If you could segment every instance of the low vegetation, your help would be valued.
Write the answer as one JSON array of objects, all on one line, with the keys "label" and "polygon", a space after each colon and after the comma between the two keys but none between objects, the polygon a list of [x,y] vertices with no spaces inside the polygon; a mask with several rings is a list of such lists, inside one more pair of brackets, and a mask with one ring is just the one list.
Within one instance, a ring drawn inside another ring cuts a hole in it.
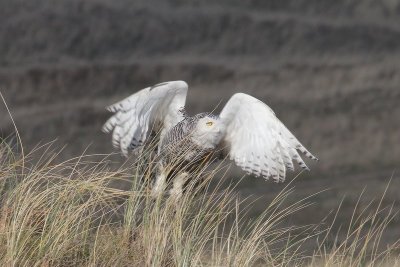
[{"label": "low vegetation", "polygon": [[[6,143],[2,141],[0,149],[0,266],[7,266],[375,266],[379,265],[400,266],[399,247],[397,243],[386,247],[381,244],[382,233],[397,213],[389,207],[383,207],[379,201],[372,212],[368,209],[360,210],[357,206],[348,226],[341,228],[337,234],[333,232],[334,218],[331,224],[290,226],[284,221],[294,213],[300,212],[312,204],[307,198],[291,203],[287,203],[292,190],[288,187],[276,196],[268,205],[264,212],[257,217],[248,218],[249,202],[238,197],[235,192],[235,184],[215,183],[224,179],[210,179],[215,176],[223,177],[226,169],[225,165],[201,168],[194,174],[185,194],[179,203],[173,202],[166,195],[155,199],[151,198],[148,190],[154,164],[148,159],[149,151],[143,151],[137,159],[116,169],[107,159],[93,160],[99,156],[83,156],[57,164],[57,154],[50,150],[50,146],[43,146],[28,154],[14,153]],[[312,252],[303,248],[311,239],[316,245]],[[119,184],[129,184],[130,190],[120,189]],[[335,242],[328,241],[328,236],[339,236]]]}]

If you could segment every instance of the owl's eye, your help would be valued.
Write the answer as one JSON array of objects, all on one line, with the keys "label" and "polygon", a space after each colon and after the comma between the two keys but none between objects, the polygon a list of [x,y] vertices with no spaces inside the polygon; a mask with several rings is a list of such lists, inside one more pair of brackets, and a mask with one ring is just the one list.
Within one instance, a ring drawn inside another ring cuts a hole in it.
[{"label": "owl's eye", "polygon": [[205,124],[208,126],[209,126],[209,127],[213,125],[213,122],[209,121]]}]

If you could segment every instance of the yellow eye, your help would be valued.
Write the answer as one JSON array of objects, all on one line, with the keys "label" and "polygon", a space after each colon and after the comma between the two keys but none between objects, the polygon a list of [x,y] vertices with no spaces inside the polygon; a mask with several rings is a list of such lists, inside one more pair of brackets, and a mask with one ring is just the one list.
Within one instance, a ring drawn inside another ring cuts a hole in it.
[{"label": "yellow eye", "polygon": [[213,124],[213,122],[209,121],[205,124],[208,126],[212,126]]}]

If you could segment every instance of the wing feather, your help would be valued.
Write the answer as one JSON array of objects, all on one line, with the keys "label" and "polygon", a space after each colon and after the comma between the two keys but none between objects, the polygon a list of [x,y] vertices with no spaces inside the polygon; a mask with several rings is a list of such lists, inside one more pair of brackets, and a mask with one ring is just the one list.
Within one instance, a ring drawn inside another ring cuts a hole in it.
[{"label": "wing feather", "polygon": [[297,139],[284,125],[276,116],[272,109],[259,100],[249,95],[241,93],[237,93],[231,97],[223,109],[220,115],[220,119],[225,127],[223,134],[223,142],[226,144],[230,159],[235,161],[235,163],[245,171],[258,176],[262,176],[267,179],[271,177],[277,182],[284,181],[286,174],[286,169],[294,170],[293,159],[304,169],[309,169],[300,156],[297,150],[312,159],[317,160]]},{"label": "wing feather", "polygon": [[112,117],[108,119],[101,129],[107,133],[112,132],[112,142],[114,147],[119,148],[124,155],[128,156],[128,149],[133,149],[143,144],[151,133],[151,130],[158,131],[167,131],[184,118],[180,111],[185,105],[188,86],[185,81],[173,81],[162,83],[143,89],[132,95],[106,108],[109,111],[115,113]]}]

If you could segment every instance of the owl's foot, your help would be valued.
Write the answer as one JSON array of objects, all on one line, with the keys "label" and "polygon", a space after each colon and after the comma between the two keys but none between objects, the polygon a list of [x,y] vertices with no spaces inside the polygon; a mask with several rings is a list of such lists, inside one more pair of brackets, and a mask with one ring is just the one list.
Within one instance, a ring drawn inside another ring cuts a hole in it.
[{"label": "owl's foot", "polygon": [[159,198],[164,192],[165,190],[166,185],[167,175],[164,171],[162,171],[157,175],[156,180],[151,191],[151,197],[155,199]]},{"label": "owl's foot", "polygon": [[183,187],[187,180],[189,176],[189,173],[185,172],[178,174],[176,178],[174,179],[172,188],[169,192],[171,200],[172,200],[176,203],[178,203],[182,196],[183,192]]}]

